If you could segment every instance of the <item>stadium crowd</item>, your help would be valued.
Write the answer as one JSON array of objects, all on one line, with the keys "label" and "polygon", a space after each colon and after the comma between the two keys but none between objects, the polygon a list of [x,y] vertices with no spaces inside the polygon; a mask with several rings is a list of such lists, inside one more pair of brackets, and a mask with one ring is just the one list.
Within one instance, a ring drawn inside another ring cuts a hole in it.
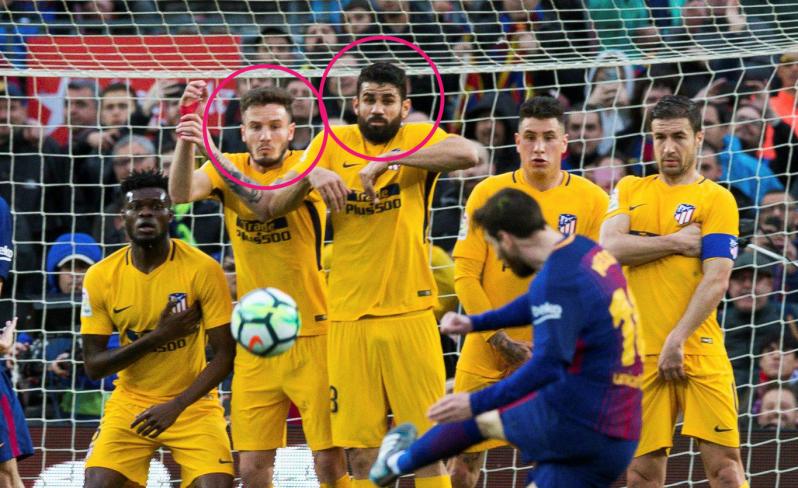
[{"label": "stadium crowd", "polygon": [[[624,10],[602,0],[482,0],[474,1],[342,0],[333,2],[302,1],[264,2],[255,15],[247,2],[225,2],[224,13],[212,2],[112,1],[56,2],[4,1],[0,7],[0,49],[7,63],[24,68],[27,37],[42,34],[148,35],[214,33],[241,35],[242,60],[247,63],[272,63],[297,68],[323,64],[345,44],[368,35],[389,34],[418,44],[437,59],[488,60],[508,67],[506,72],[445,75],[447,128],[474,141],[479,146],[480,165],[447,175],[438,183],[433,202],[431,241],[435,246],[432,262],[442,299],[437,315],[457,308],[450,253],[457,238],[464,203],[474,186],[487,176],[517,170],[519,163],[514,141],[517,105],[531,94],[552,94],[567,106],[568,152],[563,155],[562,168],[587,177],[608,192],[626,174],[647,175],[656,171],[647,125],[650,108],[664,95],[681,94],[702,101],[705,137],[700,164],[701,174],[731,189],[743,218],[753,222],[741,237],[786,258],[783,262],[749,250],[740,253],[720,315],[738,387],[742,420],[763,428],[798,428],[798,325],[798,267],[788,262],[798,259],[798,187],[793,176],[798,172],[798,107],[798,50],[775,56],[740,57],[670,64],[630,63],[629,57],[662,45],[685,43],[698,50],[703,43],[757,35],[775,28],[766,12],[719,0],[629,0]],[[19,384],[28,418],[98,418],[103,392],[113,386],[89,380],[82,368],[78,329],[82,276],[87,267],[127,243],[120,214],[119,183],[135,169],[160,168],[167,172],[174,154],[179,100],[186,80],[158,80],[146,94],[134,90],[128,80],[69,79],[64,99],[66,137],[57,141],[28,108],[34,79],[8,78],[0,82],[0,192],[14,215],[14,267],[10,282],[3,287],[3,316],[20,315]],[[235,277],[219,204],[207,201],[176,205],[171,233],[224,262],[234,290]],[[573,49],[601,48],[599,68],[525,72],[512,71],[515,60],[549,49],[566,40]],[[298,127],[292,149],[304,149],[322,128],[318,109],[304,84],[294,81],[284,84],[296,99],[293,109]],[[324,103],[334,125],[355,122],[347,102],[357,91],[354,76],[341,76],[327,84]],[[414,108],[407,120],[428,120],[436,107],[430,77],[415,76],[409,85]],[[246,151],[238,135],[239,107],[235,99],[228,104],[216,138],[224,152]],[[366,44],[342,57],[340,65],[360,67],[384,46]],[[249,86],[276,83],[273,79],[251,79]],[[449,354],[447,368],[452,371],[455,354]],[[252,32],[253,25],[270,26]],[[396,50],[399,59],[410,54]]]}]

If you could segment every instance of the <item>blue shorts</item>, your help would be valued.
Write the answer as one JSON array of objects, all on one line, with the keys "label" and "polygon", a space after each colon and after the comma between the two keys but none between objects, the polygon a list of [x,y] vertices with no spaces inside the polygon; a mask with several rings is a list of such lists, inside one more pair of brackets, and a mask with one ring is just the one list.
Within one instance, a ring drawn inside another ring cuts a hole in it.
[{"label": "blue shorts", "polygon": [[0,462],[5,462],[14,459],[21,460],[34,454],[33,445],[22,407],[13,388],[7,370],[3,366],[0,370],[0,420],[0,443]]},{"label": "blue shorts", "polygon": [[536,467],[530,472],[528,483],[534,482],[538,488],[555,488],[610,487],[626,469],[633,457],[638,441],[624,440],[609,437],[564,417],[547,405],[541,395],[525,400],[499,410],[507,440],[520,450],[525,462],[537,462]]}]

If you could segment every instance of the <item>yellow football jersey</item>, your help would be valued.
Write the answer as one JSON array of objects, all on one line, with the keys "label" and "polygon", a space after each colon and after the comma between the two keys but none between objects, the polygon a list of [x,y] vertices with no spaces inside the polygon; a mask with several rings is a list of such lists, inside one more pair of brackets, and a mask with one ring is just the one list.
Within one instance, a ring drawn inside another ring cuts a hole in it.
[{"label": "yellow football jersey", "polygon": [[[330,138],[318,166],[336,172],[353,192],[349,195],[345,210],[331,213],[334,241],[329,278],[331,321],[353,321],[365,316],[389,316],[433,308],[437,302],[437,291],[429,263],[430,249],[427,237],[430,205],[438,174],[407,166],[392,167],[377,179],[375,188],[380,198],[376,205],[365,195],[358,173],[369,161],[348,154]],[[378,145],[367,143],[356,125],[332,127],[335,134],[349,147],[363,154],[378,156],[391,152],[403,152],[416,146],[433,129],[429,123],[403,124],[395,137],[386,144]],[[322,134],[313,139],[296,170],[301,172],[319,152]],[[449,136],[438,128],[426,145],[433,145]]]},{"label": "yellow football jersey", "polygon": [[164,344],[119,372],[116,388],[143,401],[159,403],[176,397],[192,384],[206,365],[206,330],[229,325],[232,309],[229,291],[221,266],[209,256],[179,240],[171,239],[169,256],[165,262],[148,274],[142,273],[132,263],[130,246],[123,248],[90,267],[84,278],[81,314],[81,334],[109,335],[118,331],[121,346],[127,345],[155,329],[161,314],[169,301],[180,302],[187,307],[199,301],[202,311],[201,327],[196,333]]},{"label": "yellow football jersey", "polygon": [[[643,178],[628,176],[619,181],[612,198],[606,219],[623,213],[630,216],[630,234],[645,236],[671,235],[692,222],[700,224],[702,236],[702,254],[700,258],[672,255],[641,265],[624,267],[628,282],[639,308],[646,354],[659,354],[666,338],[684,313],[696,288],[703,277],[702,260],[718,258],[736,259],[739,216],[736,202],[729,191],[714,182],[703,177],[692,184],[669,186],[657,175]],[[684,354],[697,355],[726,355],[723,336],[714,311],[685,342]]]},{"label": "yellow football jersey", "polygon": [[[473,213],[484,205],[490,197],[505,188],[513,188],[524,192],[534,198],[540,206],[545,220],[549,226],[565,234],[581,234],[597,241],[603,217],[606,213],[609,197],[601,188],[584,178],[564,171],[561,184],[544,192],[538,190],[528,183],[522,170],[489,177],[475,187],[467,201],[458,239],[453,251],[456,279],[470,273],[462,260],[471,260],[481,264],[480,281],[493,309],[498,308],[527,292],[532,278],[518,278],[510,269],[506,268],[485,239],[482,231],[468,224]],[[480,334],[469,334],[466,338],[458,363],[458,369],[485,377],[500,378],[507,366],[499,354],[486,340],[492,333]],[[519,341],[531,341],[531,327],[505,329],[508,336]],[[470,300],[460,297],[466,312],[472,314],[486,312],[481,309],[471,309],[466,305]]]},{"label": "yellow football jersey", "polygon": [[[225,223],[232,245],[236,268],[238,298],[256,288],[275,287],[291,295],[297,303],[301,316],[300,336],[312,336],[326,333],[328,324],[326,290],[321,265],[321,248],[324,236],[326,210],[323,202],[316,191],[310,192],[300,208],[268,222],[261,222],[228,186],[209,161],[200,168],[209,176],[213,186],[212,195],[220,200],[224,207]],[[246,176],[261,185],[269,185],[282,176],[299,161],[300,153],[292,150],[281,167],[261,173],[251,167],[248,153],[226,154],[227,158]]]}]

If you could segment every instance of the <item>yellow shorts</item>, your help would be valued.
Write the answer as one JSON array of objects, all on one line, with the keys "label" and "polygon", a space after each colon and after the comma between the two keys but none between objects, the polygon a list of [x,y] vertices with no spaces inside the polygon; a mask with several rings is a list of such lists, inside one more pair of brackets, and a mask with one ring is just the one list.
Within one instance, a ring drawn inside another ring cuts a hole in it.
[{"label": "yellow shorts", "polygon": [[683,382],[666,382],[657,376],[657,355],[648,355],[644,359],[642,414],[642,431],[635,457],[665,448],[669,451],[673,444],[674,430],[679,414],[683,413],[682,435],[729,447],[739,447],[739,440],[737,398],[733,373],[729,359],[725,356],[709,356],[685,355],[684,368],[688,378]]},{"label": "yellow shorts", "polygon": [[386,416],[389,410],[393,412],[395,424],[412,422],[421,435],[433,425],[426,417],[427,409],[445,393],[445,372],[439,332],[432,310],[397,316],[372,318],[351,322],[332,322],[330,329],[328,346],[333,439],[336,445],[349,448],[378,448],[388,428]]},{"label": "yellow shorts", "polygon": [[[455,393],[464,392],[471,392],[481,390],[498,382],[502,378],[489,378],[457,369],[455,375],[454,386],[453,390]],[[498,447],[509,445],[506,441],[498,440],[487,440],[465,450],[466,453],[477,453]]]},{"label": "yellow shorts", "polygon": [[86,458],[86,468],[99,467],[115,470],[141,486],[146,486],[150,462],[155,451],[161,447],[169,447],[174,459],[181,467],[181,487],[187,487],[198,477],[213,473],[223,473],[234,475],[233,459],[223,409],[216,398],[199,400],[183,411],[174,424],[154,439],[140,436],[130,425],[141,412],[152,406],[116,391],[107,402],[100,425],[94,435]]},{"label": "yellow shorts", "polygon": [[240,451],[271,450],[286,446],[287,416],[292,401],[300,411],[306,440],[311,450],[318,451],[333,447],[330,420],[329,383],[327,373],[327,335],[299,337],[293,347],[281,355],[269,358],[257,357],[238,346],[233,375],[231,409],[231,429],[234,448]]}]

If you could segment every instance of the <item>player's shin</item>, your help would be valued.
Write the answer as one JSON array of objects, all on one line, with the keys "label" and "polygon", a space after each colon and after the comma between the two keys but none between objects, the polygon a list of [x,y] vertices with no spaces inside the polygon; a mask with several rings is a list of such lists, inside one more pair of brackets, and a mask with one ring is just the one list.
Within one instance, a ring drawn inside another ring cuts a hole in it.
[{"label": "player's shin", "polygon": [[436,425],[414,443],[406,451],[388,460],[389,467],[397,474],[409,473],[440,460],[448,458],[461,452],[471,446],[483,441],[484,437],[481,433],[474,418],[466,421]]}]

